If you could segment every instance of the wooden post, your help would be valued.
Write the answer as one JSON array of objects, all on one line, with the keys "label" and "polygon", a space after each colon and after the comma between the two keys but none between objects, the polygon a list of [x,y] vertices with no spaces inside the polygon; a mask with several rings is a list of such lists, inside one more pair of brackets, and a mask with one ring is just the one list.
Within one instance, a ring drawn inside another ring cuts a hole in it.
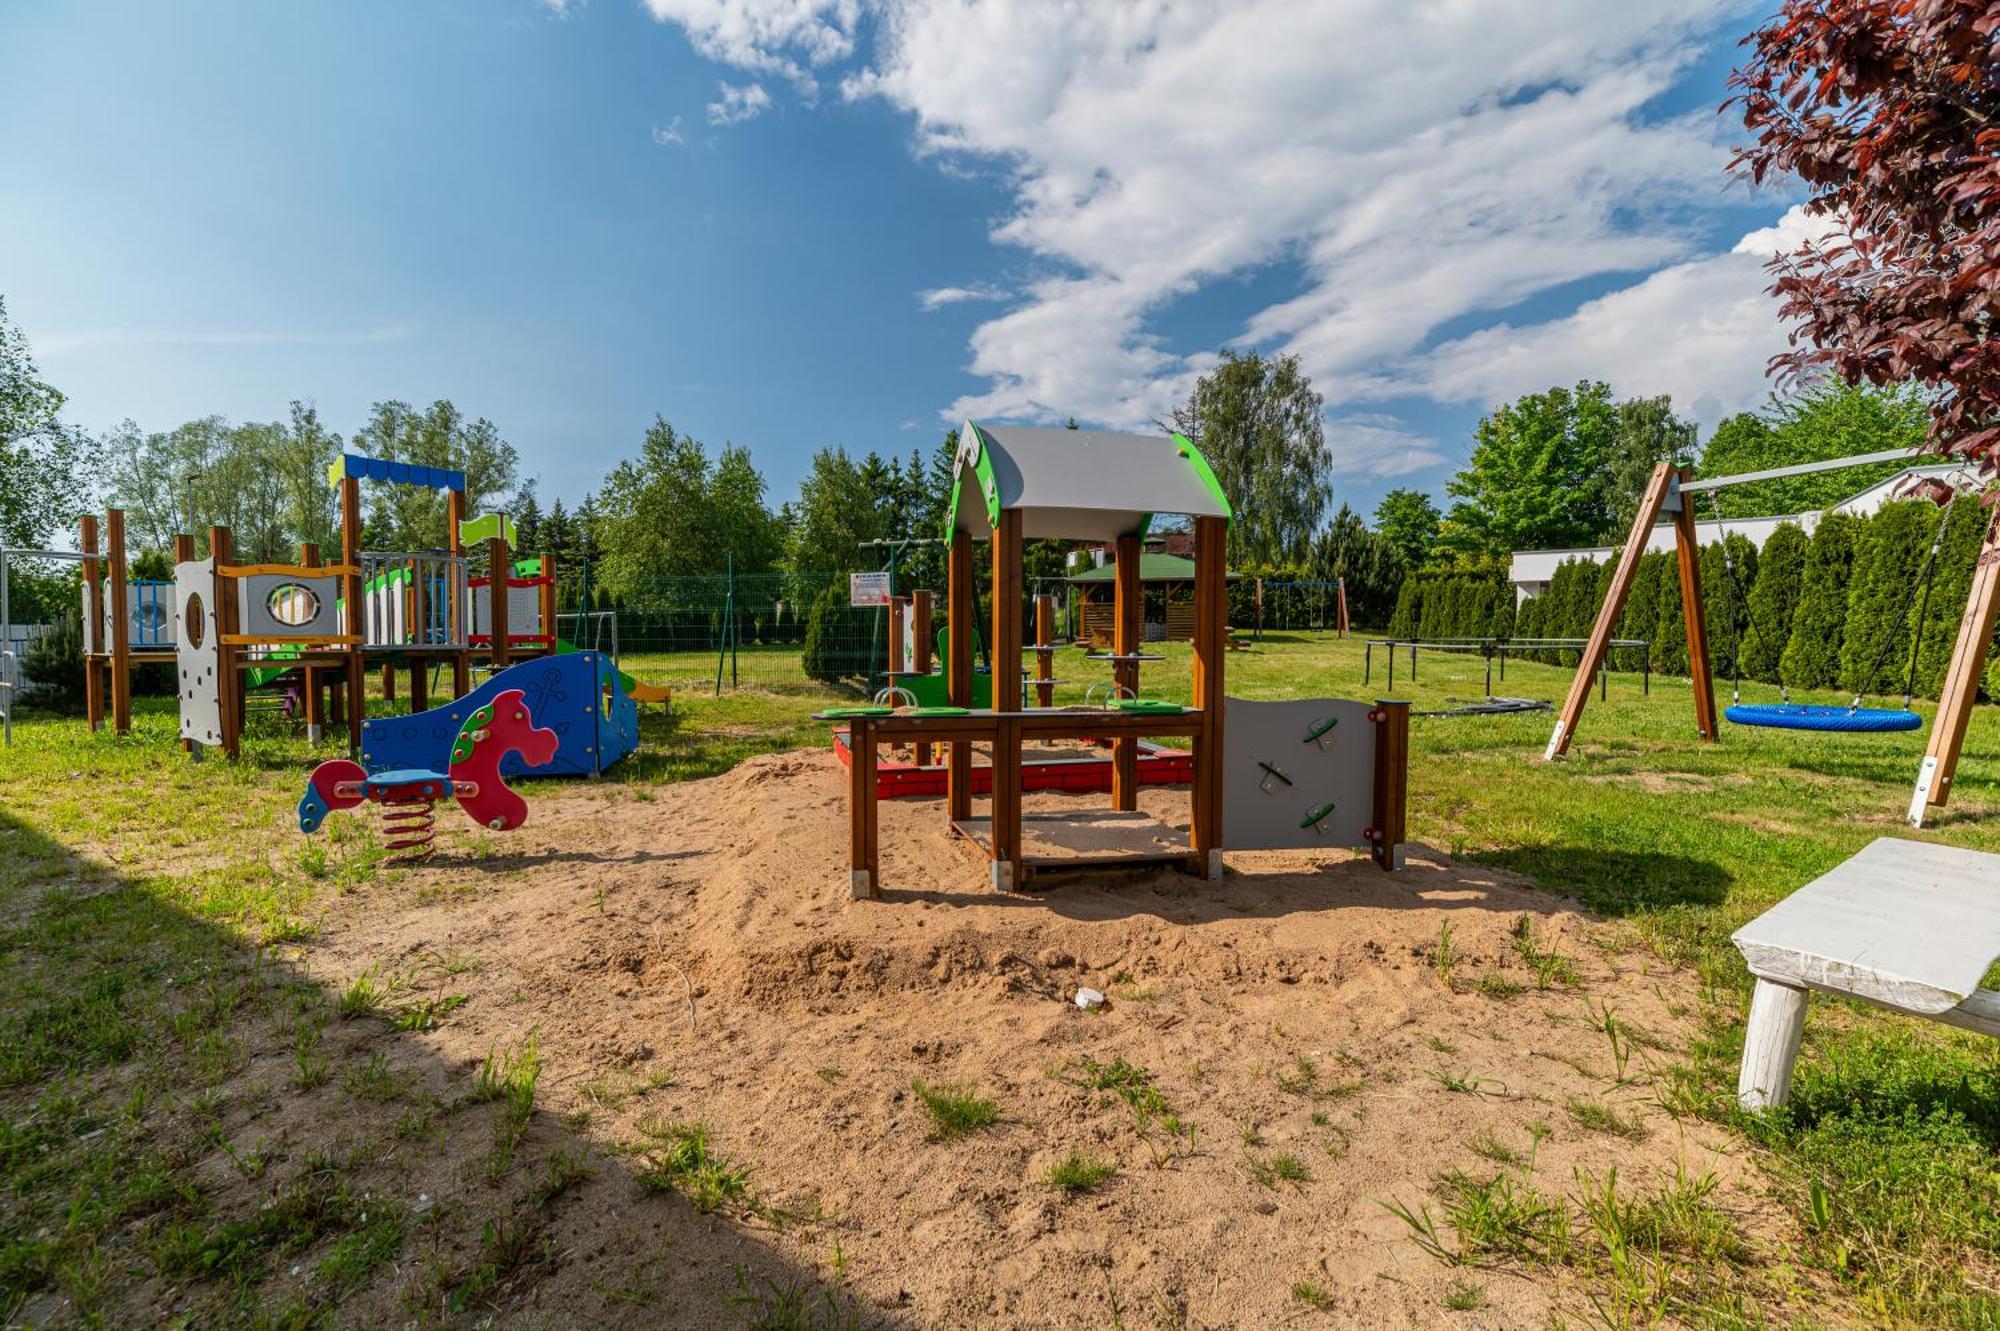
[{"label": "wooden post", "polygon": [[[973,660],[974,586],[970,535],[961,530],[953,533],[948,551],[947,626],[947,686],[951,705],[969,708],[973,706]],[[971,752],[969,743],[955,739],[950,745],[948,761],[948,801],[950,818],[957,821],[971,816]]]},{"label": "wooden post", "polygon": [[131,728],[131,690],[130,631],[124,514],[119,508],[107,509],[105,532],[109,565],[110,637],[110,686],[113,726],[116,733],[127,734]]},{"label": "wooden post", "polygon": [[880,899],[879,864],[879,828],[877,746],[874,723],[867,717],[854,717],[849,723],[850,890],[855,899]]},{"label": "wooden post", "polygon": [[98,552],[98,518],[94,515],[84,515],[80,525],[84,598],[84,637],[86,652],[86,713],[88,729],[94,732],[102,728],[104,716],[104,611],[100,561],[95,557]]},{"label": "wooden post", "polygon": [[209,530],[210,553],[217,573],[214,580],[215,602],[212,611],[217,644],[216,682],[223,752],[232,759],[240,757],[240,736],[244,690],[239,668],[242,649],[229,643],[229,636],[238,632],[237,581],[222,570],[233,561],[233,546],[229,528],[212,525]]},{"label": "wooden post", "polygon": [[510,562],[507,543],[497,535],[486,542],[489,567],[489,607],[490,661],[496,671],[506,667],[509,659],[508,585]]},{"label": "wooden post", "polygon": [[380,667],[381,681],[381,688],[385,701],[394,702],[397,698],[396,674],[395,663],[391,660],[385,659]]},{"label": "wooden post", "polygon": [[1406,700],[1381,700],[1375,704],[1376,741],[1371,834],[1371,854],[1379,866],[1391,872],[1403,868],[1403,845],[1407,838],[1407,788],[1410,703]]},{"label": "wooden post", "polygon": [[346,649],[346,697],[344,706],[351,756],[359,758],[363,723],[366,713],[366,686],[364,656],[364,613],[360,542],[362,522],[358,478],[344,475],[340,483],[342,562],[349,571],[344,575],[345,631],[355,639]]},{"label": "wooden post", "polygon": [[[1023,548],[1020,510],[1002,511],[992,536],[992,679],[994,710],[1004,718],[1019,713],[1022,707],[1022,608]],[[1021,885],[1021,840],[1020,731],[1018,720],[1002,720],[996,728],[993,746],[991,815],[993,887],[1011,891]]]},{"label": "wooden post", "polygon": [[[911,594],[911,613],[913,618],[914,658],[912,668],[919,676],[929,676],[933,665],[933,593],[927,589],[918,589]],[[915,747],[915,760],[919,766],[928,766],[932,759],[932,745],[928,742],[918,742]]]},{"label": "wooden post", "polygon": [[[1653,473],[1628,536],[1612,583],[1603,602],[1543,756],[1545,761],[1560,757],[1567,751],[1590,695],[1593,678],[1611,640],[1654,526],[1679,475],[1671,463],[1662,463]],[[1676,503],[1685,510],[1687,501],[1676,494]]]},{"label": "wooden post", "polygon": [[1910,825],[1921,828],[1932,810],[1941,810],[1948,800],[1990,643],[2000,616],[2000,510],[1989,521],[1966,606],[1962,616],[1908,814]]},{"label": "wooden post", "polygon": [[541,576],[545,579],[539,591],[541,625],[540,632],[548,640],[543,650],[546,654],[555,654],[558,634],[557,605],[554,562],[552,555],[544,554],[540,557]]},{"label": "wooden post", "polygon": [[[314,666],[306,665],[301,668],[303,701],[308,744],[317,744],[323,739],[324,723],[319,672]],[[306,567],[315,568],[322,566],[321,548],[315,543],[303,543],[300,548],[300,564]]]},{"label": "wooden post", "polygon": [[1781,1106],[1788,1100],[1794,1062],[1800,1045],[1808,997],[1807,990],[1760,978],[1756,982],[1747,1024],[1739,1078],[1739,1103],[1751,1112]]},{"label": "wooden post", "polygon": [[[1678,572],[1682,598],[1686,640],[1696,715],[1697,735],[1703,741],[1713,741],[1718,735],[1717,714],[1707,637],[1700,565],[1700,550],[1693,506],[1683,498],[1674,516]],[[1604,653],[1600,651],[1595,665],[1601,672],[1604,662]],[[1688,474],[1682,473],[1681,480],[1692,479]]]},{"label": "wooden post", "polygon": [[1193,705],[1202,712],[1202,731],[1195,737],[1190,842],[1197,874],[1213,882],[1221,879],[1223,864],[1223,797],[1222,760],[1225,714],[1225,662],[1228,642],[1226,560],[1227,522],[1218,516],[1195,518],[1195,614],[1192,675]]},{"label": "wooden post", "polygon": [[[1114,617],[1113,654],[1120,658],[1137,657],[1143,641],[1143,585],[1141,579],[1141,542],[1136,534],[1118,537],[1114,557]],[[1114,741],[1112,806],[1120,812],[1137,809],[1137,738],[1123,735]],[[1139,663],[1132,658],[1114,661],[1114,682],[1121,696],[1128,692],[1136,697],[1139,685]]]},{"label": "wooden post", "polygon": [[1036,595],[1036,636],[1035,669],[1037,706],[1044,709],[1053,708],[1053,667],[1054,625],[1056,609],[1055,596],[1044,593]]},{"label": "wooden post", "polygon": [[892,596],[888,609],[888,633],[886,671],[890,684],[894,685],[897,678],[909,672],[905,656],[904,624],[908,608],[907,598]]},{"label": "wooden post", "polygon": [[447,549],[452,561],[453,574],[448,580],[447,595],[450,602],[447,613],[448,636],[455,649],[453,660],[453,698],[461,697],[470,690],[470,650],[465,627],[467,588],[461,527],[464,517],[464,497],[461,491],[450,489],[447,493]]},{"label": "wooden post", "polygon": [[1336,579],[1336,588],[1338,619],[1338,637],[1343,638],[1348,637],[1350,630],[1349,610],[1343,579]]}]

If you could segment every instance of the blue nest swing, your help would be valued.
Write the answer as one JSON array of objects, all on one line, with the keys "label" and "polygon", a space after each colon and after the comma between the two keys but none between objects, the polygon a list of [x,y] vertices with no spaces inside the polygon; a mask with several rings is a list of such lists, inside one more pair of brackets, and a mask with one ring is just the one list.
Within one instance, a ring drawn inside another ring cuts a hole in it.
[{"label": "blue nest swing", "polygon": [[1725,709],[1725,718],[1734,724],[1798,730],[1849,732],[1892,732],[1914,730],[1923,724],[1920,715],[1910,710],[1789,704],[1737,704]]}]

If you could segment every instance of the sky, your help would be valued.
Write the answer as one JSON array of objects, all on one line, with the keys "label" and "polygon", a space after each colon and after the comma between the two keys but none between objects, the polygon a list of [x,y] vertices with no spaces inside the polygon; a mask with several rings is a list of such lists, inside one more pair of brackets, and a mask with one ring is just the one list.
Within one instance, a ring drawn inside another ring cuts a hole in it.
[{"label": "sky", "polygon": [[1764,8],[1714,0],[1115,0],[466,0],[65,5],[19,0],[0,9],[0,295],[78,425],[162,429],[199,416],[276,420],[299,398],[346,434],[377,400],[445,398],[498,424],[546,501],[589,494],[658,414],[709,444],[747,445],[782,502],[822,446],[907,454],[964,419],[1142,429],[1165,416],[1224,347],[1296,355],[1322,395],[1336,499],[1366,513],[1395,485],[1442,493],[1485,411],[1520,394],[1593,377],[1622,395],[1665,394],[1705,427],[1766,398],[1765,362],[1785,344],[1761,264],[1807,227],[1784,188],[1755,191],[1724,169],[1741,126],[1718,110],[1738,44]]}]

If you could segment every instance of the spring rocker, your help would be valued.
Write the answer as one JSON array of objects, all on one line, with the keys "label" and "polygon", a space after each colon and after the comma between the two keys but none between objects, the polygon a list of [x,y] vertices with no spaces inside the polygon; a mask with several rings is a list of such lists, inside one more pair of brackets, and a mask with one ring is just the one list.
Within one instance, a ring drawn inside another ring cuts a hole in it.
[{"label": "spring rocker", "polygon": [[494,831],[512,830],[526,822],[528,803],[500,777],[501,761],[515,752],[540,766],[555,757],[559,741],[556,731],[536,727],[521,689],[503,691],[469,716],[452,744],[448,770],[402,769],[370,774],[357,763],[344,759],[325,761],[312,771],[298,808],[300,830],[308,835],[317,830],[329,812],[370,803],[382,808],[385,847],[393,853],[387,864],[418,863],[434,853],[436,802],[453,799],[472,821]]}]

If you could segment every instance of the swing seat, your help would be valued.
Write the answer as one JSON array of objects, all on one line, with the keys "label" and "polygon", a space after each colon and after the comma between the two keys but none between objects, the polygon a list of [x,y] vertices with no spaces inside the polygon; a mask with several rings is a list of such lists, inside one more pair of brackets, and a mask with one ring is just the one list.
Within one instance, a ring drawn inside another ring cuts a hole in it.
[{"label": "swing seat", "polygon": [[1798,730],[1852,732],[1892,732],[1914,730],[1922,725],[1921,715],[1905,709],[1850,708],[1835,706],[1783,704],[1739,705],[1725,709],[1725,718],[1734,724]]}]

